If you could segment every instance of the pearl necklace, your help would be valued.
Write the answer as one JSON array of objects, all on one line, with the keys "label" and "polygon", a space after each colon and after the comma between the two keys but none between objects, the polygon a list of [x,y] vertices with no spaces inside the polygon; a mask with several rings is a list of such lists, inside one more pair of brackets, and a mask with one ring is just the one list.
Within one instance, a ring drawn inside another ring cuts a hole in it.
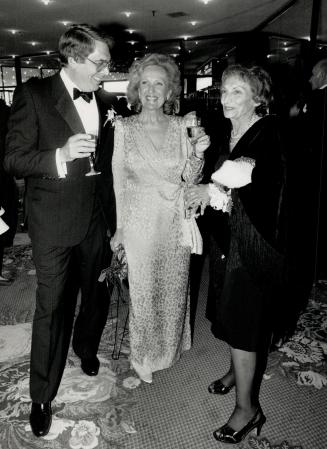
[{"label": "pearl necklace", "polygon": [[259,118],[256,114],[253,114],[247,125],[241,132],[235,133],[234,133],[232,128],[230,139],[231,140],[236,141],[234,140],[239,140],[245,133]]}]

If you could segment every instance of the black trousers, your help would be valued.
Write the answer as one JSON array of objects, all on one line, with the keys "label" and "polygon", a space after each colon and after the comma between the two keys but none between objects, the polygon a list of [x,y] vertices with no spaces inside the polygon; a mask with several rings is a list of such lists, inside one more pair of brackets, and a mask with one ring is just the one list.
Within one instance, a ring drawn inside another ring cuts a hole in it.
[{"label": "black trousers", "polygon": [[53,400],[57,392],[65,366],[73,326],[77,294],[81,288],[81,301],[79,311],[75,321],[73,338],[72,342],[75,353],[81,358],[90,358],[96,356],[102,333],[107,319],[109,304],[109,299],[104,284],[97,281],[101,270],[105,267],[106,247],[106,227],[100,210],[96,210],[90,224],[86,237],[78,245],[71,247],[55,247],[39,241],[32,241],[33,255],[37,277],[36,308],[33,322],[30,370],[30,391],[32,402],[43,403]]}]

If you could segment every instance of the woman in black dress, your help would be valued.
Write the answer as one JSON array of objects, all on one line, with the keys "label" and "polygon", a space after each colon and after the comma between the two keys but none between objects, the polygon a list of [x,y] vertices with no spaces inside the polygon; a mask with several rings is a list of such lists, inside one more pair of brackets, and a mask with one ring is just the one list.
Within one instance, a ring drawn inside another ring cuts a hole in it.
[{"label": "woman in black dress", "polygon": [[275,328],[275,315],[285,290],[285,259],[283,255],[284,240],[282,218],[285,177],[282,138],[277,117],[267,114],[271,95],[271,81],[269,75],[260,67],[246,68],[238,65],[226,68],[222,78],[221,101],[225,118],[230,119],[231,127],[226,140],[229,157],[212,176],[213,183],[191,187],[187,193],[187,206],[209,204],[214,208],[230,212],[230,246],[227,259],[226,272],[221,295],[217,300],[213,325],[214,335],[229,344],[231,356],[230,369],[224,376],[209,385],[209,392],[215,394],[227,394],[235,385],[236,391],[236,405],[226,424],[214,432],[214,436],[218,441],[234,444],[239,443],[251,430],[256,429],[258,434],[266,420],[259,403],[259,389],[264,371],[267,351]]}]

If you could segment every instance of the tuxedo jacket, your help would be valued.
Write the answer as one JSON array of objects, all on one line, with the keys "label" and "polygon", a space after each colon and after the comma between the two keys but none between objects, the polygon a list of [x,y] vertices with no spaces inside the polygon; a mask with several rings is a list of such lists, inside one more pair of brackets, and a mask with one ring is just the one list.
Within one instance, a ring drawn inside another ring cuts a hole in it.
[{"label": "tuxedo jacket", "polygon": [[315,178],[323,183],[317,188],[324,188],[326,193],[326,179],[327,157],[326,155],[327,151],[327,86],[326,88],[314,90],[311,97],[310,101],[308,102],[307,113],[309,125],[308,129],[308,133],[310,137],[312,150],[312,154],[315,164]]},{"label": "tuxedo jacket", "polygon": [[[86,132],[71,98],[62,81],[60,75],[56,75],[43,79],[32,79],[16,88],[9,120],[4,164],[7,171],[19,178],[25,178],[26,182],[27,219],[29,232],[31,237],[55,246],[72,246],[81,242],[86,235],[94,209],[95,200],[100,203],[109,228],[114,228],[114,197],[112,185],[111,158],[113,143],[113,131],[108,123],[104,128],[105,114],[107,106],[101,99],[101,94],[95,93],[99,114],[99,141],[96,153],[96,163],[102,171],[102,175],[85,177],[90,168],[88,158],[77,159],[67,163],[67,176],[59,179],[55,158],[56,149],[62,147],[71,135]],[[104,194],[102,189],[109,189]]]}]

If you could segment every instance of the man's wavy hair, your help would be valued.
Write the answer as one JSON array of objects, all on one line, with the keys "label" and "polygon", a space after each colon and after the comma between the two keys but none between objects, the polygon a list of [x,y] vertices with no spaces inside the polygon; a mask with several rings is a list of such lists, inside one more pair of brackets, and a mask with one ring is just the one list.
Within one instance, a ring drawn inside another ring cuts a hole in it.
[{"label": "man's wavy hair", "polygon": [[129,102],[134,108],[136,112],[140,112],[142,108],[139,96],[139,88],[141,75],[146,67],[155,65],[164,69],[167,75],[168,83],[168,89],[172,92],[164,104],[163,108],[165,113],[169,114],[173,112],[174,107],[181,90],[180,79],[180,72],[176,64],[172,58],[164,54],[153,53],[145,56],[142,59],[134,61],[129,70],[129,83],[127,89],[127,97]]},{"label": "man's wavy hair", "polygon": [[238,64],[234,64],[226,68],[223,73],[221,82],[224,83],[226,79],[232,76],[237,76],[244,82],[248,83],[253,94],[253,100],[260,104],[255,109],[256,114],[259,116],[263,116],[268,114],[270,105],[273,100],[272,89],[272,81],[270,75],[262,68],[258,66],[254,66],[249,68]]},{"label": "man's wavy hair", "polygon": [[87,24],[74,24],[60,37],[58,47],[60,61],[62,66],[66,66],[68,62],[68,58],[71,57],[77,61],[84,61],[95,49],[95,42],[100,41],[106,43],[110,49],[112,42],[111,38],[107,37],[96,28]]}]

